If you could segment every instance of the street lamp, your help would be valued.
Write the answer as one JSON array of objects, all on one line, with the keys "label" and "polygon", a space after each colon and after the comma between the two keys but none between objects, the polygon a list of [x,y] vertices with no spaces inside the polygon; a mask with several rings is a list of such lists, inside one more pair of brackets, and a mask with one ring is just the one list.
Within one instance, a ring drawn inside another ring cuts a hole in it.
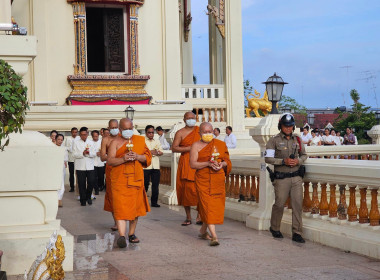
[{"label": "street lamp", "polygon": [[314,124],[315,116],[314,114],[310,114],[307,116],[308,122],[311,126],[312,125]]},{"label": "street lamp", "polygon": [[284,85],[289,83],[284,82],[282,78],[274,73],[274,75],[268,78],[266,82],[263,82],[263,84],[266,84],[266,90],[268,95],[268,99],[272,102],[272,107],[271,114],[278,114],[277,105],[276,107],[278,101],[280,101]]},{"label": "street lamp", "polygon": [[127,118],[133,121],[135,109],[129,105],[124,111],[126,116],[126,118]]},{"label": "street lamp", "polygon": [[377,119],[377,124],[380,124],[380,111],[376,111],[375,113],[376,121]]}]

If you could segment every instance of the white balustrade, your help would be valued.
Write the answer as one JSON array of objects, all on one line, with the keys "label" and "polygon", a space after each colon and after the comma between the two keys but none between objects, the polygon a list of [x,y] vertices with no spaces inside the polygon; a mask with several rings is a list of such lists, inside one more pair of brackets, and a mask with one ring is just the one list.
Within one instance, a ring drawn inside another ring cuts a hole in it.
[{"label": "white balustrade", "polygon": [[225,98],[224,95],[224,85],[216,84],[207,85],[187,84],[189,85],[184,84],[183,86],[182,84],[182,98],[187,99],[201,99],[199,98],[206,99]]}]

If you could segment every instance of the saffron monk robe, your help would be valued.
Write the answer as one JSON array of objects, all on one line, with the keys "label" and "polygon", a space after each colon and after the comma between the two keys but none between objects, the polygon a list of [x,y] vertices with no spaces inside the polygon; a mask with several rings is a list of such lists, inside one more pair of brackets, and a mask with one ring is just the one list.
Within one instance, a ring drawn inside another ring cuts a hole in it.
[{"label": "saffron monk robe", "polygon": [[[108,124],[108,128],[110,132],[110,136],[104,137],[102,139],[100,155],[102,161],[107,161],[108,159],[108,152],[111,142],[117,138],[119,134],[119,125],[117,120],[115,119],[111,119]],[[116,221],[113,214],[112,198],[111,185],[111,174],[112,166],[110,166],[107,162],[106,164],[105,172],[106,176],[106,190],[104,202],[104,210],[112,213],[112,214],[114,221],[114,226],[110,227],[112,231],[116,231],[117,229]]]},{"label": "saffron monk robe", "polygon": [[[210,246],[217,246],[219,243],[215,228],[215,224],[223,224],[224,219],[225,199],[225,178],[230,172],[232,167],[227,146],[224,142],[213,138],[213,126],[209,123],[205,122],[200,125],[200,130],[201,140],[193,144],[190,151],[190,167],[196,169],[195,180],[195,184],[199,200],[198,209],[203,224],[201,228],[199,237],[206,240],[210,240]],[[211,237],[207,231],[207,227],[211,234]]]},{"label": "saffron monk robe", "polygon": [[117,243],[120,248],[126,247],[126,221],[129,220],[129,229],[128,238],[130,243],[139,243],[139,239],[135,236],[135,231],[138,221],[138,217],[146,215],[150,210],[144,185],[144,175],[143,168],[151,164],[152,155],[145,143],[145,139],[143,136],[133,135],[133,122],[129,119],[120,119],[119,125],[121,136],[112,141],[109,151],[108,160],[107,164],[112,165],[111,178],[112,192],[113,212],[117,225],[120,236]]},{"label": "saffron monk robe", "polygon": [[[182,153],[179,160],[177,172],[176,189],[178,204],[184,206],[186,214],[186,220],[182,224],[182,226],[187,226],[192,223],[191,216],[191,206],[198,206],[198,198],[194,184],[195,170],[191,168],[189,162],[191,145],[195,142],[200,140],[199,127],[195,126],[196,122],[196,116],[191,112],[186,112],[184,116],[185,127],[181,129],[176,133],[173,141],[172,150],[173,152]],[[198,224],[202,224],[198,214],[196,222]]]}]

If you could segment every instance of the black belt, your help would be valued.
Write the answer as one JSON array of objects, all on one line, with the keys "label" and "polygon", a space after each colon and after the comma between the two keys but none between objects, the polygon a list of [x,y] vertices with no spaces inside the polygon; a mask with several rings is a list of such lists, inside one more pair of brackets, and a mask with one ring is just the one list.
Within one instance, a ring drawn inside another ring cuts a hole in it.
[{"label": "black belt", "polygon": [[275,177],[275,179],[279,179],[290,178],[294,177],[301,176],[301,174],[299,170],[298,170],[294,172],[287,172],[289,173],[283,172],[279,172],[275,171],[274,173]]}]

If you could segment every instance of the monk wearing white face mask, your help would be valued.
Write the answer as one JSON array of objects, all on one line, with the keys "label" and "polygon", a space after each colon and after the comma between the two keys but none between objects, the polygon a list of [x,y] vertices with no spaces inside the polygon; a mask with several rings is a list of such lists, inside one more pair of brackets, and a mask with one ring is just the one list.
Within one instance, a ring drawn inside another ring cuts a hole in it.
[{"label": "monk wearing white face mask", "polygon": [[[191,112],[187,112],[184,116],[185,127],[181,129],[177,132],[173,141],[172,150],[174,152],[181,153],[178,165],[176,186],[178,205],[184,206],[186,214],[186,219],[181,225],[186,226],[192,224],[191,217],[191,206],[198,206],[198,198],[194,184],[195,170],[191,168],[189,163],[190,157],[190,148],[193,143],[200,140],[199,127],[195,126],[196,122],[196,118],[195,114]],[[201,224],[201,222],[198,215],[197,224]]]},{"label": "monk wearing white face mask", "polygon": [[[114,140],[118,137],[119,133],[119,125],[117,120],[112,118],[109,122],[108,128],[110,132],[110,136],[104,137],[102,139],[100,155],[102,161],[106,161],[108,160],[108,152],[110,145],[112,142]],[[111,174],[112,166],[110,166],[107,161],[105,171],[106,177],[106,191],[104,203],[104,210],[112,213],[113,216],[112,192],[111,191]],[[114,218],[114,226],[110,227],[112,231],[116,231],[117,229],[116,221]]]}]

